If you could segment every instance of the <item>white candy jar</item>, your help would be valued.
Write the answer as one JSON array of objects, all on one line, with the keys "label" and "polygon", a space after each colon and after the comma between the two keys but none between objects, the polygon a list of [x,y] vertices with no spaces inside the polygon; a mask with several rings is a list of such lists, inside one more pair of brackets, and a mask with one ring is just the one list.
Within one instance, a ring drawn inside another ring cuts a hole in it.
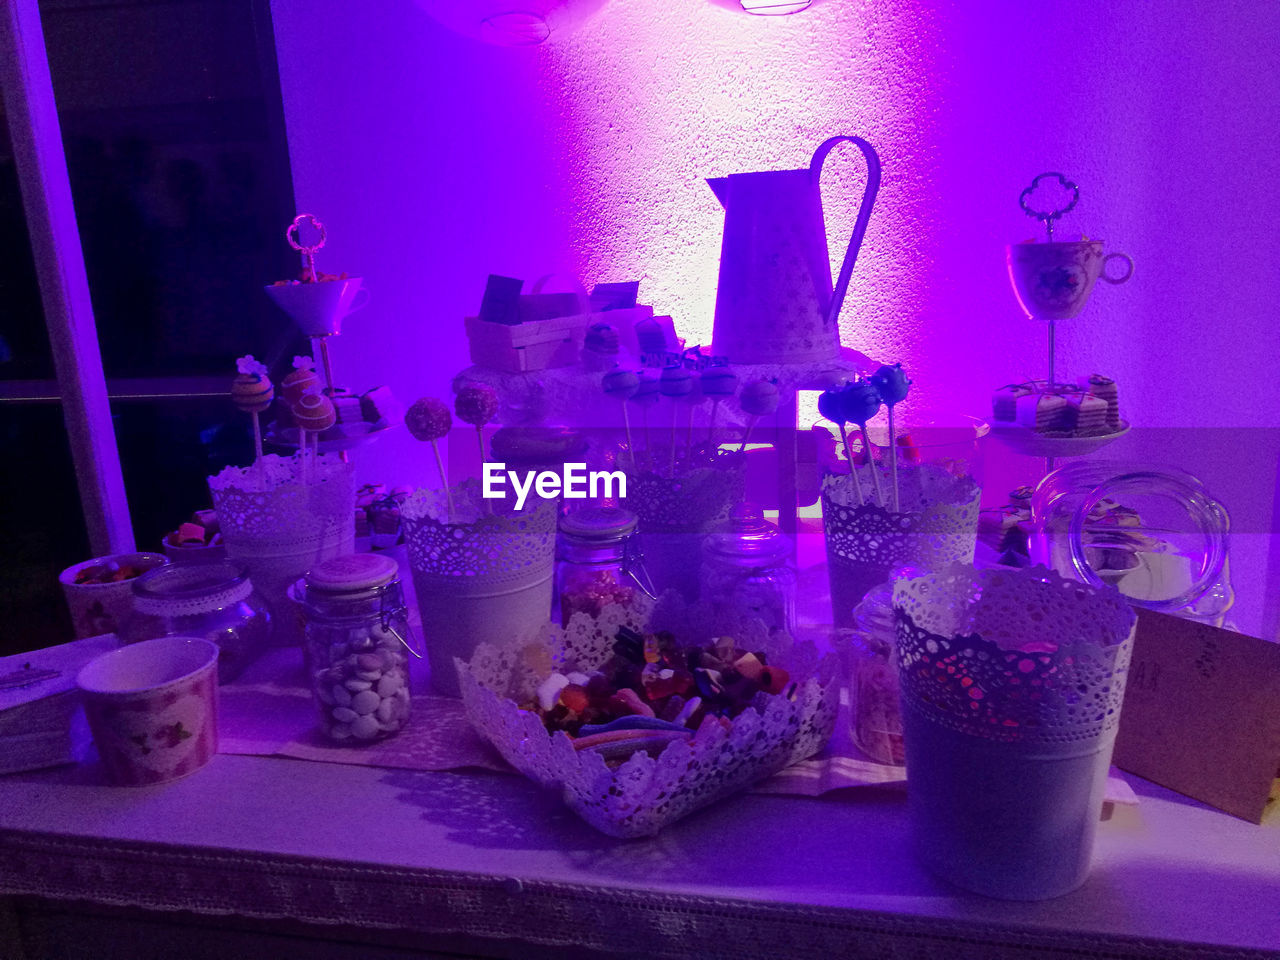
[{"label": "white candy jar", "polygon": [[718,613],[731,611],[758,618],[770,628],[794,633],[796,576],[790,565],[791,542],[753,506],[741,505],[734,508],[729,519],[704,539],[700,597]]},{"label": "white candy jar", "polygon": [[307,674],[319,709],[321,730],[332,740],[369,742],[388,738],[403,729],[410,716],[409,655],[422,656],[410,647],[407,615],[395,561],[382,554],[365,553],[334,558],[319,563],[292,587],[291,596],[302,607]]}]

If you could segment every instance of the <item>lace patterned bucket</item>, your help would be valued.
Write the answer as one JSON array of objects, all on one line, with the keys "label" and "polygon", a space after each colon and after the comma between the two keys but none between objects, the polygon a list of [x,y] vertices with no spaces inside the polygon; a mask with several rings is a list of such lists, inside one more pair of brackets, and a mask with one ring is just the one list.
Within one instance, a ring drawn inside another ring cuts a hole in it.
[{"label": "lace patterned bucket", "polygon": [[894,598],[910,815],[917,854],[934,873],[963,888],[1001,899],[1036,900],[1060,896],[1078,887],[1087,877],[1131,652],[1134,614],[1117,590],[1070,581],[1044,568],[980,570],[953,564],[945,569],[895,583]]},{"label": "lace patterned bucket", "polygon": [[743,501],[745,485],[745,456],[733,450],[708,456],[699,451],[694,457],[676,461],[675,470],[668,474],[663,468],[666,464],[659,458],[657,471],[632,472],[628,474],[627,498],[622,505],[637,515],[640,545],[648,573],[658,593],[674,588],[689,600],[696,599],[700,575],[702,542],[706,534],[727,520],[733,507]]},{"label": "lace patterned bucket", "polygon": [[[737,617],[722,620],[705,604],[688,604],[674,591],[667,591],[656,603],[640,593],[629,606],[608,604],[595,619],[579,611],[565,628],[549,624],[499,645],[481,644],[468,662],[455,661],[467,716],[475,727],[513,767],[538,784],[559,789],[567,805],[591,826],[611,836],[629,838],[655,835],[666,825],[817,753],[828,741],[835,725],[839,701],[839,670],[834,655],[820,659],[812,643],[794,643],[786,632],[767,629],[762,620]],[[612,769],[598,753],[575,750],[567,734],[548,732],[538,714],[521,706],[530,703],[549,669],[592,672],[609,660],[619,627],[637,630],[668,630],[686,646],[706,645],[715,636],[733,636],[740,649],[765,651],[769,662],[786,667],[797,685],[794,696],[767,696],[726,724],[709,717],[690,740],[675,740],[654,757],[642,750]]]},{"label": "lace patterned bucket", "polygon": [[469,658],[480,643],[504,643],[512,637],[529,635],[550,619],[558,502],[532,497],[520,512],[502,501],[481,499],[479,482],[469,480],[452,488],[452,514],[442,491],[419,490],[402,505],[401,514],[434,691],[453,698],[460,695],[453,658]]},{"label": "lace patterned bucket", "polygon": [[[892,569],[905,566],[927,569],[955,562],[968,563],[974,559],[981,488],[970,478],[954,476],[940,467],[928,464],[899,467],[900,512],[895,513],[874,503],[869,494],[874,488],[869,466],[858,467],[862,491],[868,496],[865,505],[861,505],[850,475],[830,475],[823,480],[822,507],[834,624],[845,628],[853,626],[853,610],[868,591],[888,580]],[[884,483],[888,483],[888,473],[881,471]]]},{"label": "lace patterned bucket", "polygon": [[251,467],[229,467],[207,480],[229,558],[241,561],[248,569],[250,579],[270,606],[275,644],[302,643],[302,625],[297,609],[288,598],[289,587],[318,561],[354,552],[354,522],[355,500],[354,464],[342,462],[337,455],[328,454],[317,457],[307,483],[303,485],[300,458],[266,455]]}]

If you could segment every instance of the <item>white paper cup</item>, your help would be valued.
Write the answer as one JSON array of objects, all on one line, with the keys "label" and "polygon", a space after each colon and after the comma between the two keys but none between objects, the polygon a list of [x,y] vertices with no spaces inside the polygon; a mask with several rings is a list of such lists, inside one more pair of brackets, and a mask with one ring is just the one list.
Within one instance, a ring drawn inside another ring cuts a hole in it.
[{"label": "white paper cup", "polygon": [[217,645],[200,637],[165,637],[136,643],[99,656],[80,670],[77,679],[89,725],[109,782],[122,786],[145,786],[179,779],[203,767],[217,751]]}]

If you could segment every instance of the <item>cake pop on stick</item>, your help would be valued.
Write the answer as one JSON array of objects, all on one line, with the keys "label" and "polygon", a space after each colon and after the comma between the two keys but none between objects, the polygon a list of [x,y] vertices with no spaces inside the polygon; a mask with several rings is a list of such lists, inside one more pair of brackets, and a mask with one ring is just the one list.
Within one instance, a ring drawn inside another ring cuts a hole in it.
[{"label": "cake pop on stick", "polygon": [[875,387],[888,412],[889,448],[893,493],[893,510],[898,513],[900,508],[898,476],[898,462],[897,441],[894,417],[894,406],[908,396],[911,381],[906,376],[900,363],[893,365],[883,365],[871,376],[870,381]]},{"label": "cake pop on stick", "polygon": [[713,361],[711,365],[706,367],[701,371],[700,384],[703,395],[712,399],[712,405],[708,433],[708,442],[715,450],[715,426],[720,402],[727,397],[731,397],[738,391],[738,376],[727,363]]},{"label": "cake pop on stick", "polygon": [[267,367],[249,354],[236,360],[238,375],[232,382],[230,391],[233,402],[238,409],[249,414],[252,419],[255,449],[255,465],[260,461],[263,455],[259,414],[269,408],[274,396],[274,388],[268,376]]},{"label": "cake pop on stick", "polygon": [[438,399],[431,397],[423,397],[411,404],[405,415],[405,425],[412,437],[420,441],[431,442],[442,486],[445,492],[448,522],[452,522],[454,513],[450,489],[439,448],[438,441],[447,435],[452,425],[452,418],[448,407]]},{"label": "cake pop on stick", "polygon": [[500,401],[495,390],[486,384],[470,383],[460,388],[455,397],[455,411],[459,419],[474,426],[477,433],[481,463],[486,462],[483,434],[483,426],[496,418]]},{"label": "cake pop on stick", "polygon": [[761,380],[750,382],[743,388],[740,400],[741,409],[751,417],[744,433],[739,452],[744,452],[751,433],[760,417],[775,413],[780,403],[780,394],[775,380]]},{"label": "cake pop on stick", "polygon": [[641,407],[643,419],[643,431],[645,436],[646,452],[652,467],[653,459],[653,451],[652,436],[649,425],[649,408],[659,402],[661,397],[658,377],[646,372],[640,376],[636,391],[630,399]]},{"label": "cake pop on stick", "polygon": [[878,413],[881,403],[879,392],[872,384],[864,380],[858,380],[848,384],[841,392],[841,412],[846,420],[859,425],[867,458],[875,489],[876,504],[882,507],[886,506],[877,467],[872,452],[872,448],[866,423]]},{"label": "cake pop on stick", "polygon": [[671,441],[669,475],[674,476],[677,440],[679,401],[689,395],[693,388],[694,375],[679,362],[664,367],[659,380],[660,393],[672,400]]},{"label": "cake pop on stick", "polygon": [[303,396],[307,394],[313,394],[321,392],[320,380],[314,370],[315,362],[311,356],[302,355],[293,357],[293,371],[282,380],[281,387],[285,401],[292,406]]},{"label": "cake pop on stick", "polygon": [[838,388],[831,388],[820,394],[818,401],[819,412],[827,419],[835,423],[838,427],[849,465],[859,505],[866,505],[864,496],[849,442],[845,424],[847,420],[843,407],[843,390]]},{"label": "cake pop on stick", "polygon": [[634,372],[620,368],[616,368],[602,377],[602,387],[606,395],[616,398],[620,403],[627,445],[632,471],[636,468],[634,447],[626,401],[635,394],[640,385],[640,380]]},{"label": "cake pop on stick", "polygon": [[[308,484],[314,467],[314,460],[318,453],[318,435],[336,424],[336,412],[330,399],[322,394],[305,394],[290,409],[300,432],[303,484]],[[315,435],[315,454],[308,456],[308,435]]]}]

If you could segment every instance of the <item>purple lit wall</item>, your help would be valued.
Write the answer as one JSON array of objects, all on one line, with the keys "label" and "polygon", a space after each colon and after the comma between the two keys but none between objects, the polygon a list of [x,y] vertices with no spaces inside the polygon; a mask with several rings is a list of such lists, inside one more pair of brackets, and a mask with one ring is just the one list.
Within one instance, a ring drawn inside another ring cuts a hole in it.
[{"label": "purple lit wall", "polygon": [[[615,0],[538,48],[486,46],[443,27],[411,0],[354,7],[343,0],[273,1],[298,206],[322,216],[331,232],[321,268],[363,273],[375,299],[337,344],[338,361],[352,387],[387,381],[404,398],[442,389],[467,359],[461,316],[474,310],[487,272],[531,277],[554,270],[575,272],[587,283],[640,277],[644,294],[694,342],[709,339],[723,213],[701,178],[746,170],[802,166],[825,135],[856,132],[878,145],[886,178],[842,319],[845,343],[882,359],[903,360],[917,377],[916,407],[985,412],[992,387],[1044,373],[1042,330],[1022,320],[1004,274],[1003,245],[1038,233],[1016,207],[1017,194],[1036,172],[1060,169],[1082,184],[1082,200],[1061,231],[1100,239],[1134,256],[1138,270],[1129,285],[1098,289],[1082,317],[1062,329],[1059,362],[1068,373],[1104,372],[1118,379],[1130,418],[1146,427],[1276,427],[1280,393],[1272,324],[1280,283],[1268,199],[1280,177],[1275,64],[1280,57],[1280,28],[1262,3],[1191,4],[1093,2],[914,3],[828,0],[795,17],[753,18],[708,0]],[[1225,501],[1248,502],[1250,531],[1271,530],[1277,451],[1273,435],[1255,434],[1247,488],[1238,486],[1242,464],[1209,463],[1192,448],[1151,450],[1139,436],[1118,454],[1179,463],[1201,474]],[[833,251],[844,246],[862,178],[854,156],[835,155],[825,184]],[[426,452],[399,437],[384,441],[377,473],[396,481],[427,476]],[[1264,536],[1237,556],[1237,574],[1262,582],[1271,541]]]}]

